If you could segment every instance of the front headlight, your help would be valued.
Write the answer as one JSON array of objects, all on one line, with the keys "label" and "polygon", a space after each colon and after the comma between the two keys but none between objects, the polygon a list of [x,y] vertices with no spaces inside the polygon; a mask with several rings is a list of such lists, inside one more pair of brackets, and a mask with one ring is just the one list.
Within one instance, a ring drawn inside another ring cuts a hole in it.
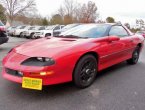
[{"label": "front headlight", "polygon": [[42,57],[33,57],[29,58],[22,62],[21,64],[27,66],[49,66],[55,64],[55,62],[52,58]]},{"label": "front headlight", "polygon": [[54,59],[43,57],[37,57],[37,60],[44,62],[51,61]]}]

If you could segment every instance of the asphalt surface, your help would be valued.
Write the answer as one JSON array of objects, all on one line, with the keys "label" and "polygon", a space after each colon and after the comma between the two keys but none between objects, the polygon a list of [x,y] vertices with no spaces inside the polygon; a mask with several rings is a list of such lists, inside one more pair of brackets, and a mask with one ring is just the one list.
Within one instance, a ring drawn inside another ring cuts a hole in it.
[{"label": "asphalt surface", "polygon": [[[22,89],[20,84],[17,84],[6,80],[2,78],[2,75],[0,75],[0,110],[145,110],[145,47],[142,52],[139,63],[136,65],[128,65],[124,62],[107,69],[99,73],[101,74],[97,76],[97,77],[94,83],[91,87],[84,89],[77,89],[72,83],[60,84],[62,85],[48,86],[44,87],[42,91],[38,91],[25,89]],[[10,49],[15,46],[24,42],[28,41],[28,40],[21,38],[10,38],[9,42],[5,44],[0,46],[0,62]],[[1,63],[0,65],[0,74],[1,72]]]}]

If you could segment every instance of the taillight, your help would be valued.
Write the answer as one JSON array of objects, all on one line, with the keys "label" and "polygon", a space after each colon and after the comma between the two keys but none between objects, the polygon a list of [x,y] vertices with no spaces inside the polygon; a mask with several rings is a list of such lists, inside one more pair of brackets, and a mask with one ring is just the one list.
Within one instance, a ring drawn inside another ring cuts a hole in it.
[{"label": "taillight", "polygon": [[5,31],[7,30],[3,27],[0,27],[0,31]]}]

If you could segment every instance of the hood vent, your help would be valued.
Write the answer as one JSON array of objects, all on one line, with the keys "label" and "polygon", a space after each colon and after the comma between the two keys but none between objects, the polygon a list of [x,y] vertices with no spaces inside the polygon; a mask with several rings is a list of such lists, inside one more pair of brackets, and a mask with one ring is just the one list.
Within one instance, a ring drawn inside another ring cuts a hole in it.
[{"label": "hood vent", "polygon": [[60,41],[68,41],[72,42],[73,41],[77,41],[73,39],[63,39]]}]

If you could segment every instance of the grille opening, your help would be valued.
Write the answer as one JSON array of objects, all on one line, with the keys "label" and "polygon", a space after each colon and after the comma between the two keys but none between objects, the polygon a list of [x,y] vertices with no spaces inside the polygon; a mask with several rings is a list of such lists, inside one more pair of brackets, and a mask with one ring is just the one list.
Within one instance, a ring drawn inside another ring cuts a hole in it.
[{"label": "grille opening", "polygon": [[7,68],[5,68],[6,73],[14,76],[21,77],[24,75],[20,72],[19,71]]}]

